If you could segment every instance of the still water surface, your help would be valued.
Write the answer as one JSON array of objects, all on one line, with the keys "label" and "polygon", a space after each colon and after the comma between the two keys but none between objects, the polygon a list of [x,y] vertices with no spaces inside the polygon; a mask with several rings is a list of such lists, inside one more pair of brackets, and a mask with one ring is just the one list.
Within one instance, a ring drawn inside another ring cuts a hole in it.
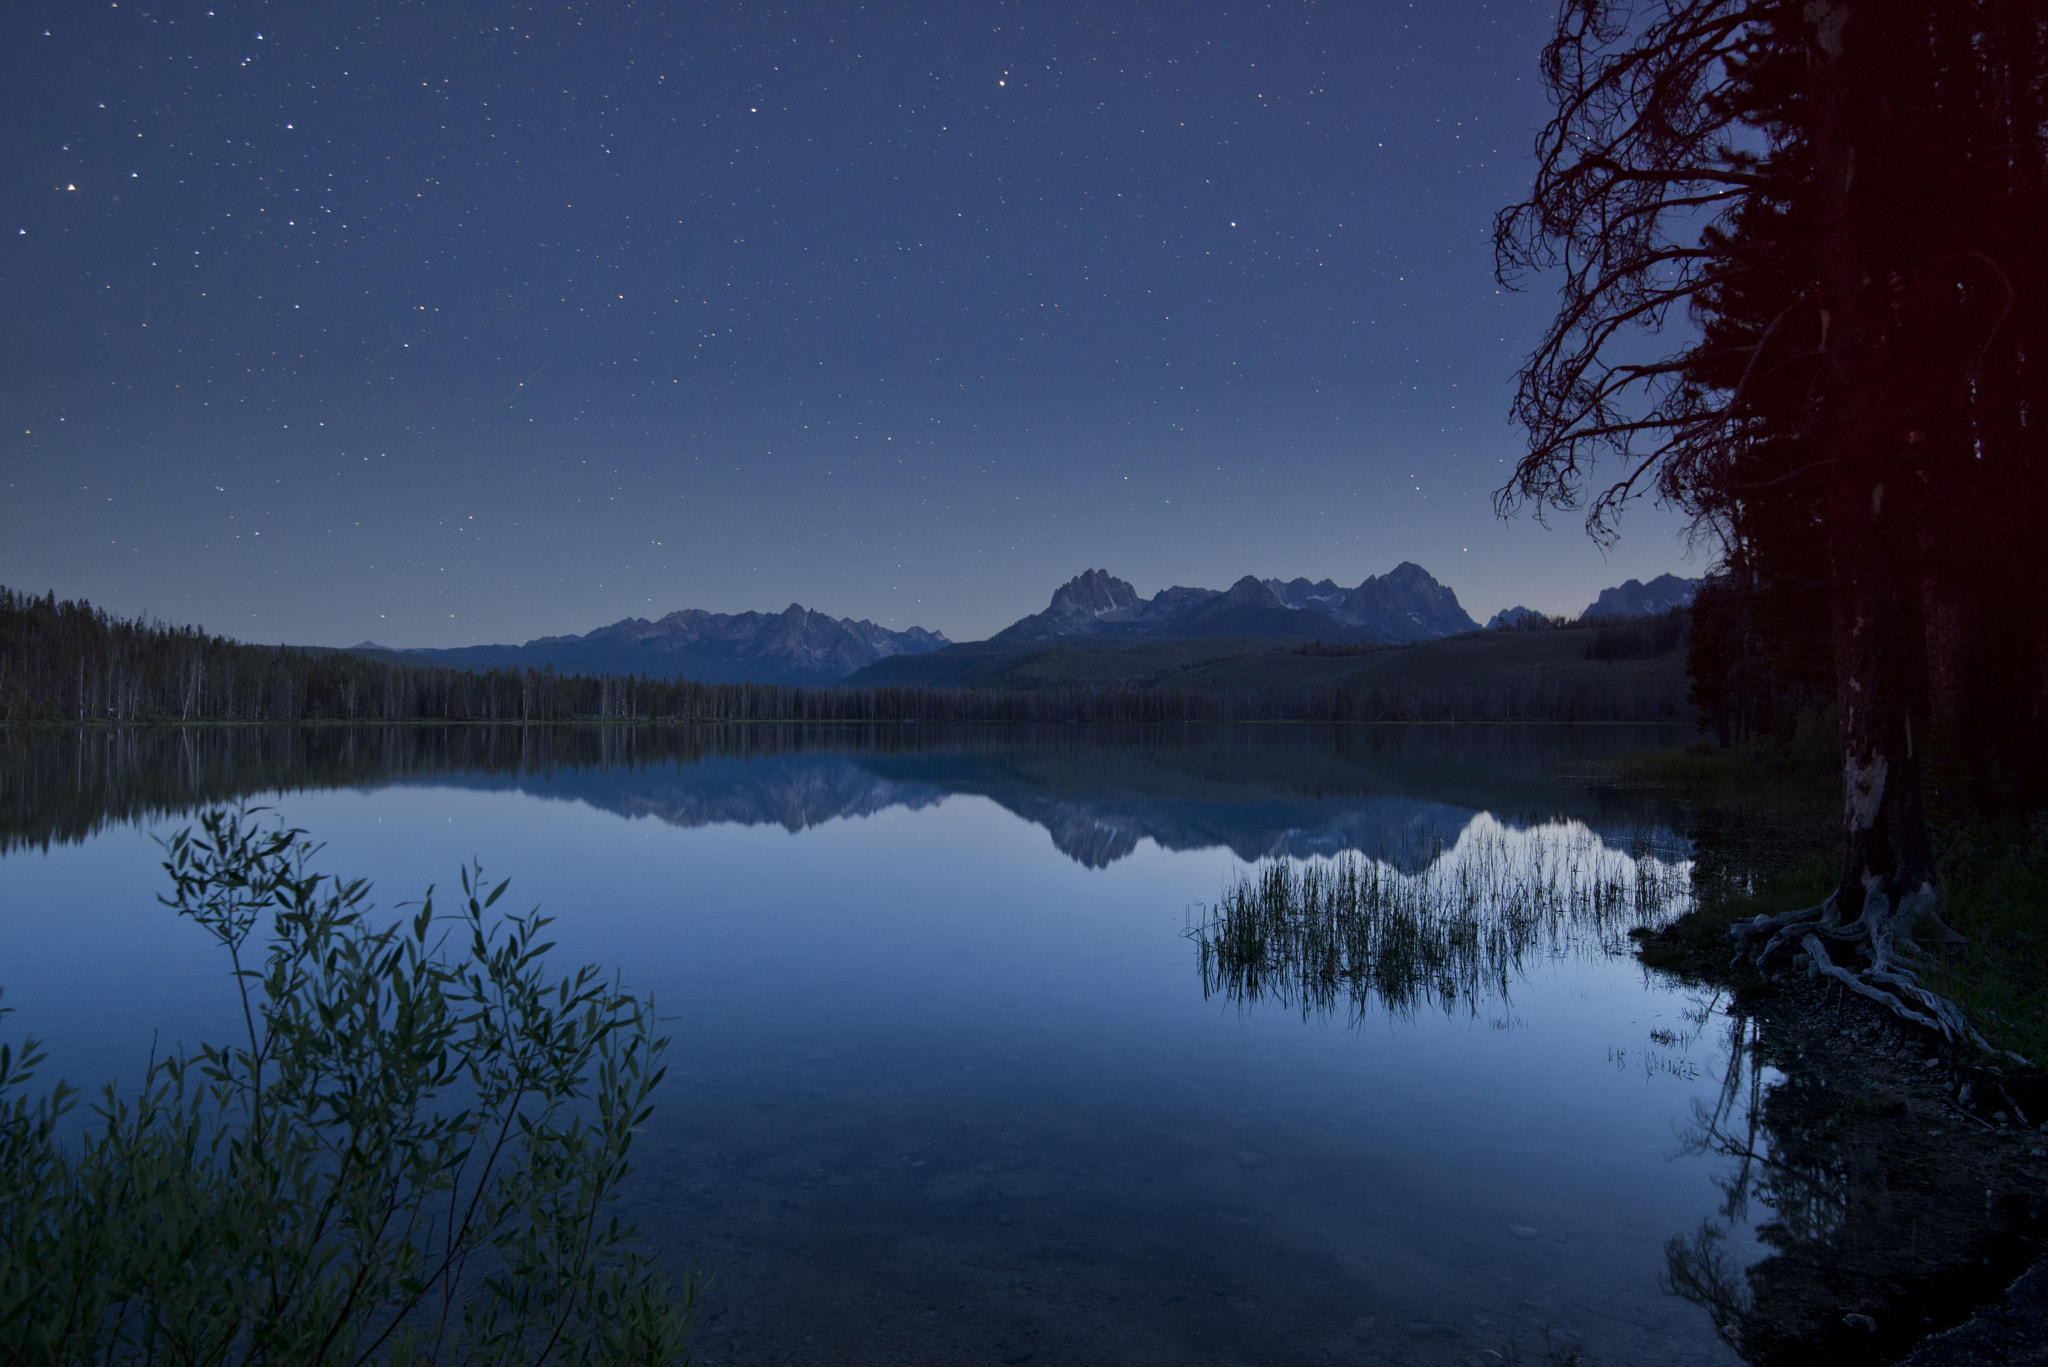
[{"label": "still water surface", "polygon": [[[1612,924],[1552,937],[1507,972],[1509,987],[1392,1010],[1369,997],[1326,1008],[1206,992],[1188,928],[1238,874],[1270,860],[1362,855],[1404,878],[1442,878],[1475,850],[1581,849],[1637,857],[1683,888],[1688,812],[1598,787],[1587,760],[1683,738],[1642,729],[1225,727],[1103,731],[1035,730],[209,732],[10,741],[0,862],[0,974],[12,1035],[39,1033],[71,1080],[137,1076],[152,1046],[226,1035],[233,1024],[223,967],[201,933],[160,908],[157,837],[186,823],[199,801],[253,796],[326,843],[323,870],[371,878],[384,906],[445,886],[468,857],[558,918],[559,959],[618,965],[630,987],[652,994],[676,1044],[628,1193],[630,1214],[676,1267],[710,1275],[697,1330],[700,1359],[715,1362],[1176,1363],[1489,1363],[1569,1341],[1600,1363],[1735,1363],[1703,1311],[1660,1290],[1665,1244],[1719,1209],[1729,1160],[1687,1151],[1681,1135],[1720,1089],[1729,1032],[1719,1001],[1641,970]],[[1731,1250],[1743,1262],[1760,1252],[1742,1227]]]}]

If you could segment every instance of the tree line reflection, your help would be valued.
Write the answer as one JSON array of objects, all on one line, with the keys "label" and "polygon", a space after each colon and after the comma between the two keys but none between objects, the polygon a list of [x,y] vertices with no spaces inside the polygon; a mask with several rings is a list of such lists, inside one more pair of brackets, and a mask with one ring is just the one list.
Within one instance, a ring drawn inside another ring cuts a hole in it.
[{"label": "tree line reflection", "polygon": [[152,821],[265,794],[324,788],[413,785],[511,790],[682,827],[775,824],[791,830],[964,796],[984,797],[1044,829],[1065,856],[1096,869],[1130,856],[1147,839],[1170,851],[1226,847],[1245,861],[1366,851],[1412,870],[1454,844],[1482,810],[1521,825],[1563,814],[1605,831],[1652,830],[1661,847],[1681,848],[1682,812],[1557,776],[1576,759],[1643,744],[1641,729],[1165,726],[1161,727],[916,727],[890,726],[275,726],[128,728],[0,728],[0,849],[82,840],[109,823]]}]

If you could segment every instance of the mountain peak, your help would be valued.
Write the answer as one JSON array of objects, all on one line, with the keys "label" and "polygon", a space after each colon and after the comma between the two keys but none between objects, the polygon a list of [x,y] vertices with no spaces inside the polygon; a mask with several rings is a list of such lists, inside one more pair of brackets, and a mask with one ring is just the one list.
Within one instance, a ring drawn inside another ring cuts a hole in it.
[{"label": "mountain peak", "polygon": [[1052,614],[1067,615],[1085,614],[1099,618],[1115,611],[1135,609],[1141,601],[1133,586],[1101,569],[1088,569],[1054,591],[1047,611]]},{"label": "mountain peak", "polygon": [[1463,609],[1453,592],[1416,563],[1403,561],[1384,576],[1368,577],[1348,596],[1340,609],[1333,615],[1366,631],[1369,639],[1393,643],[1407,643],[1478,630],[1478,626]]},{"label": "mountain peak", "polygon": [[1339,606],[1343,602],[1349,591],[1327,578],[1313,583],[1305,577],[1298,577],[1290,582],[1275,578],[1262,581],[1283,607],[1300,610],[1304,609],[1327,613]]},{"label": "mountain peak", "polygon": [[1667,573],[1656,577],[1647,584],[1631,578],[1619,586],[1603,590],[1581,616],[1585,618],[1609,616],[1638,616],[1664,612],[1674,607],[1690,606],[1701,582],[1698,578],[1686,579]]},{"label": "mountain peak", "polygon": [[1284,609],[1288,606],[1270,585],[1250,574],[1242,577],[1212,603],[1212,610],[1218,611],[1238,607],[1252,607],[1270,609]]},{"label": "mountain peak", "polygon": [[1486,623],[1487,629],[1507,629],[1520,628],[1525,623],[1547,621],[1546,615],[1522,604],[1496,612]]},{"label": "mountain peak", "polygon": [[1045,611],[1025,617],[990,639],[1004,640],[1029,640],[1098,633],[1105,623],[1127,621],[1141,610],[1144,602],[1130,583],[1110,575],[1106,569],[1087,569],[1055,590]]}]

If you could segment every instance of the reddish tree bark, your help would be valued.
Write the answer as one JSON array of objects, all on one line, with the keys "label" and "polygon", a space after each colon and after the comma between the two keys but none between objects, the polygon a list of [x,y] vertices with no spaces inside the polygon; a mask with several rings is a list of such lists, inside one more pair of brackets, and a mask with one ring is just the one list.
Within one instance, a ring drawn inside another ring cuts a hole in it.
[{"label": "reddish tree bark", "polygon": [[1917,138],[1902,137],[1915,82],[1898,61],[1908,27],[1896,20],[1901,7],[1864,0],[1818,0],[1806,8],[1814,29],[1809,55],[1809,100],[1820,301],[1826,323],[1821,380],[1831,607],[1844,773],[1843,846],[1838,906],[1845,919],[1860,916],[1868,891],[1881,891],[1890,906],[1933,883],[1934,871],[1921,797],[1919,749],[1927,724],[1921,549],[1927,512],[1924,481],[1914,478],[1915,448],[1928,443],[1924,382],[1907,343],[1912,244],[1900,241],[1901,190],[1912,183]]}]

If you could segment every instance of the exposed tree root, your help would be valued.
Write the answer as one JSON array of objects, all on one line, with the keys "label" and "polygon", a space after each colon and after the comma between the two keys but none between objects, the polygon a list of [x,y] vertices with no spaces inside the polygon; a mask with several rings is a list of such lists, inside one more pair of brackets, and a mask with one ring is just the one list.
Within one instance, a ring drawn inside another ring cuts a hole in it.
[{"label": "exposed tree root", "polygon": [[[1814,906],[1734,924],[1729,931],[1738,946],[1737,961],[1747,957],[1760,969],[1789,944],[1801,946],[1809,974],[1827,977],[1903,1019],[1940,1034],[1948,1042],[1967,1041],[1986,1053],[2029,1068],[2033,1065],[2019,1054],[1994,1048],[1953,1002],[1923,986],[1911,968],[1898,956],[1918,953],[1911,929],[1925,915],[1950,943],[1963,939],[1939,918],[1937,892],[1927,883],[1892,902],[1879,885],[1866,888],[1862,913],[1854,921],[1842,922],[1835,894]],[[1864,959],[1860,969],[1837,963],[1830,943]]]}]

